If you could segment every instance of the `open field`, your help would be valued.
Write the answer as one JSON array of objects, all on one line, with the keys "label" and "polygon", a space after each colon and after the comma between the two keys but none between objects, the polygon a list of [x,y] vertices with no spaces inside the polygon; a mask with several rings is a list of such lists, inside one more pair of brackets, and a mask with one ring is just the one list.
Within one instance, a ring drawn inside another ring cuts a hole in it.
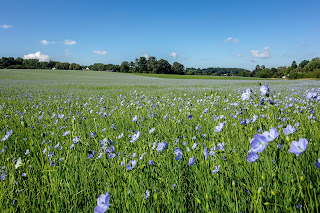
[{"label": "open field", "polygon": [[[0,70],[0,176],[0,212],[94,212],[99,195],[109,192],[110,204],[108,211],[115,212],[319,212],[320,183],[320,150],[319,97],[320,82],[312,80],[302,81],[227,79],[170,79],[120,73],[77,71],[25,70]],[[270,89],[266,95],[261,95],[259,83],[268,85]],[[102,208],[109,205],[98,205]]]}]

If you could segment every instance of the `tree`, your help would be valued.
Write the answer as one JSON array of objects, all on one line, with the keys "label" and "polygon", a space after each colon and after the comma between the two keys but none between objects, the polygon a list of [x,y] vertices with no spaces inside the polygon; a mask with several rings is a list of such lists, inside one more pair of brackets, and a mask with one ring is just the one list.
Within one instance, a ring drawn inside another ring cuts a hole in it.
[{"label": "tree", "polygon": [[170,74],[171,72],[171,66],[169,62],[163,59],[160,59],[158,62],[157,60],[156,73],[161,74]]},{"label": "tree", "polygon": [[181,64],[177,62],[174,62],[171,68],[172,68],[172,72],[175,74],[183,75],[184,73],[184,66]]},{"label": "tree", "polygon": [[156,57],[152,56],[150,56],[147,61],[147,71],[150,73],[155,73],[155,70],[157,62]]},{"label": "tree", "polygon": [[139,73],[147,72],[147,61],[146,57],[142,57],[144,56],[140,57],[139,59],[136,59],[136,65],[137,63]]},{"label": "tree", "polygon": [[295,69],[297,68],[297,64],[296,61],[293,61],[291,66],[294,70]]},{"label": "tree", "polygon": [[307,60],[303,60],[299,65],[299,67],[303,68],[310,62]]},{"label": "tree", "polygon": [[94,64],[89,66],[90,70],[99,71],[106,71],[106,68],[104,64],[100,63],[96,63]]},{"label": "tree", "polygon": [[75,63],[71,63],[69,66],[69,70],[80,70],[81,68],[81,66],[80,65]]},{"label": "tree", "polygon": [[25,61],[24,59],[22,63],[23,67],[25,67],[27,69],[36,69],[37,67],[37,63],[40,61],[37,59],[25,59]]},{"label": "tree", "polygon": [[129,67],[130,69],[129,63],[126,61],[122,62],[122,63],[120,67],[120,72],[127,73],[129,72]]}]

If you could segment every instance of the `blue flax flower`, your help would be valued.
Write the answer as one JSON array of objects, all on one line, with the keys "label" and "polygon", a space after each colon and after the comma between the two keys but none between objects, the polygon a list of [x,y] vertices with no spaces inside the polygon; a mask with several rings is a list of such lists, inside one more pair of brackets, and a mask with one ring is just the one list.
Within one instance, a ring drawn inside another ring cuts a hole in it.
[{"label": "blue flax flower", "polygon": [[257,153],[256,152],[260,153],[265,149],[268,144],[268,140],[264,135],[260,134],[255,134],[252,140],[251,140],[250,144],[252,148],[252,152],[253,152]]},{"label": "blue flax flower", "polygon": [[286,134],[284,135],[289,135],[294,133],[296,130],[296,129],[289,124],[288,126],[287,124],[287,127],[283,129],[283,132]]},{"label": "blue flax flower", "polygon": [[251,163],[256,162],[258,160],[259,156],[257,153],[253,152],[249,153],[247,157],[247,161]]},{"label": "blue flax flower", "polygon": [[301,139],[298,140],[300,141],[292,141],[291,146],[289,150],[289,152],[295,154],[297,156],[298,156],[306,150],[308,143],[308,142],[305,138],[301,138]]},{"label": "blue flax flower", "polygon": [[103,213],[109,209],[110,204],[109,203],[110,199],[110,195],[107,191],[106,194],[104,194],[100,195],[98,199],[97,200],[97,205],[94,209],[94,212],[97,213]]},{"label": "blue flax flower", "polygon": [[221,132],[225,124],[225,122],[223,122],[219,124],[215,127],[215,131],[213,132]]},{"label": "blue flax flower", "polygon": [[269,90],[268,86],[266,83],[265,85],[260,87],[261,96],[264,96],[268,94]]},{"label": "blue flax flower", "polygon": [[271,142],[275,140],[279,135],[278,130],[277,132],[276,128],[272,127],[269,132],[267,131],[266,131],[261,135],[264,135],[269,143],[270,142]]},{"label": "blue flax flower", "polygon": [[174,152],[176,156],[175,160],[176,158],[176,162],[177,161],[181,159],[182,159],[182,152],[180,148],[176,147],[174,150]]},{"label": "blue flax flower", "polygon": [[246,90],[243,94],[242,92],[241,99],[245,101],[245,100],[249,100],[251,95],[251,91],[249,88],[247,89]]},{"label": "blue flax flower", "polygon": [[195,165],[195,158],[193,155],[192,158],[189,159],[189,161],[188,165],[190,166]]}]

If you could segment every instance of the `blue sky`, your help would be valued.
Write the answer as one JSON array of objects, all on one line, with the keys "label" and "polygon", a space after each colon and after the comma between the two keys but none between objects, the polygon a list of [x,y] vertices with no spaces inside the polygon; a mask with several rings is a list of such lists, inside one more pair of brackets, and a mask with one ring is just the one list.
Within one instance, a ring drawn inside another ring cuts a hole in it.
[{"label": "blue sky", "polygon": [[37,57],[43,60],[49,59],[64,62],[75,62],[85,66],[97,62],[119,64],[123,61],[131,61],[143,55],[166,59],[171,63],[177,61],[188,67],[239,67],[251,70],[258,64],[268,67],[276,67],[284,65],[290,65],[294,59],[299,63],[305,59],[309,60],[320,55],[320,0],[293,1],[285,0],[253,1],[249,0],[209,1],[151,0],[147,1],[101,0],[82,1],[66,0],[42,1],[29,0],[29,1],[12,0],[1,2],[0,23],[0,57]]}]

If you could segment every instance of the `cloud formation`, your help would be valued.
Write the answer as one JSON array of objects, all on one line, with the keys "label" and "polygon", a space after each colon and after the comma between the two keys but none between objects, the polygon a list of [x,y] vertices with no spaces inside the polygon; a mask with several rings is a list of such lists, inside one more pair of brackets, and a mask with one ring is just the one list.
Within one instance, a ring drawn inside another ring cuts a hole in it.
[{"label": "cloud formation", "polygon": [[235,43],[236,44],[240,42],[240,40],[236,38],[230,37],[226,39],[225,38],[224,43],[231,42]]},{"label": "cloud formation", "polygon": [[108,52],[104,50],[102,51],[94,50],[93,53],[99,55],[106,55]]},{"label": "cloud formation", "polygon": [[243,57],[243,54],[239,53],[238,52],[237,57]]},{"label": "cloud formation", "polygon": [[56,44],[55,43],[54,41],[53,41],[42,40],[40,41],[42,45]]},{"label": "cloud formation", "polygon": [[142,56],[141,54],[141,57],[145,57],[147,60],[149,57],[145,52]]},{"label": "cloud formation", "polygon": [[177,58],[177,53],[173,52],[168,55],[174,58]]},{"label": "cloud formation", "polygon": [[265,46],[267,47],[264,47],[263,52],[261,53],[257,50],[251,50],[250,52],[252,57],[257,58],[261,58],[266,59],[271,57],[270,51],[270,47],[269,46]]},{"label": "cloud formation", "polygon": [[68,46],[72,45],[75,45],[76,43],[76,41],[72,40],[65,40],[64,43],[66,45],[70,45]]},{"label": "cloud formation", "polygon": [[40,50],[39,52],[37,52],[34,54],[30,54],[24,55],[24,59],[37,59],[41,62],[47,62],[51,59],[50,58],[48,55],[42,54],[41,54]]},{"label": "cloud formation", "polygon": [[0,25],[0,28],[8,29],[14,27],[11,25],[3,24],[5,25]]}]

